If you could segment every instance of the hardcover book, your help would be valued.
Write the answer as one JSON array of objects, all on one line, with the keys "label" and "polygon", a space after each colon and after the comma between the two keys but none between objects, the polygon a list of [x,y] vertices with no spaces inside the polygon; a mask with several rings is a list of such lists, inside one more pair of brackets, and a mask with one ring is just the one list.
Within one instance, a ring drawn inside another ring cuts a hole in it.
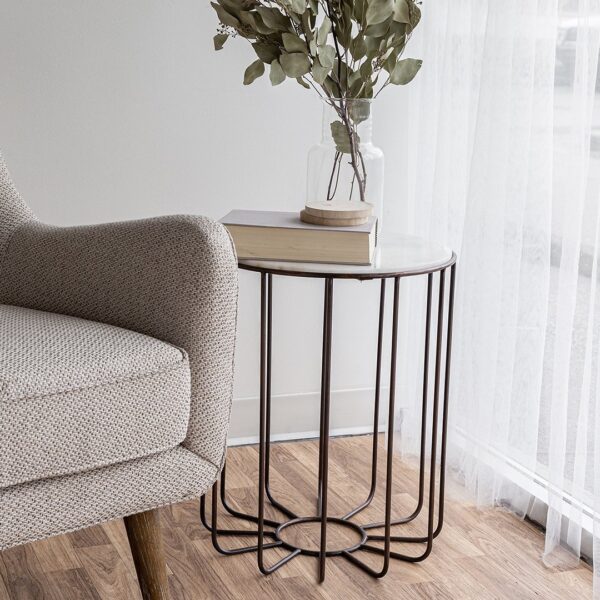
[{"label": "hardcover book", "polygon": [[239,210],[233,210],[219,221],[230,231],[239,259],[253,259],[366,265],[371,264],[375,250],[377,230],[376,217],[371,217],[364,225],[341,227],[332,227],[308,224],[301,221],[297,212]]}]

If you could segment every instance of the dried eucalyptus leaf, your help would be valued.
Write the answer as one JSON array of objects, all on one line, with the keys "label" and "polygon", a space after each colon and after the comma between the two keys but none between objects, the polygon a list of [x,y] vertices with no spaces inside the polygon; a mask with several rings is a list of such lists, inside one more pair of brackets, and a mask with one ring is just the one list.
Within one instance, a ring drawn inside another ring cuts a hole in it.
[{"label": "dried eucalyptus leaf", "polygon": [[308,55],[308,50],[306,42],[297,35],[292,33],[283,33],[282,38],[285,50],[290,53],[301,52]]},{"label": "dried eucalyptus leaf", "polygon": [[282,54],[279,58],[279,61],[285,73],[289,77],[298,78],[309,72],[311,67],[310,61],[304,53],[297,52],[297,53]]},{"label": "dried eucalyptus leaf", "polygon": [[256,12],[242,12],[240,15],[240,20],[244,23],[250,26],[255,32],[265,35],[269,35],[276,32],[276,30],[266,25],[262,19],[262,17]]},{"label": "dried eucalyptus leaf", "polygon": [[415,29],[419,23],[421,19],[421,11],[419,7],[415,4],[413,0],[409,0],[410,2],[409,6],[410,20],[410,26],[411,30]]},{"label": "dried eucalyptus leaf", "polygon": [[374,83],[371,81],[367,81],[362,89],[360,94],[360,98],[372,99],[373,98],[374,90]]},{"label": "dried eucalyptus leaf", "polygon": [[302,15],[306,11],[307,7],[306,0],[281,0],[281,3],[289,9],[298,15]]},{"label": "dried eucalyptus leaf", "polygon": [[278,60],[276,59],[271,62],[270,77],[271,85],[275,86],[280,84],[287,78]]},{"label": "dried eucalyptus leaf", "polygon": [[331,76],[327,76],[323,84],[323,86],[330,97],[338,97],[342,95],[338,85]]},{"label": "dried eucalyptus leaf", "polygon": [[352,4],[352,17],[359,25],[363,24],[362,22],[364,19],[366,11],[366,4],[367,0],[355,0]]},{"label": "dried eucalyptus leaf", "polygon": [[410,18],[409,5],[407,0],[394,0],[393,15],[394,21],[401,23],[410,23]]},{"label": "dried eucalyptus leaf", "polygon": [[411,82],[418,72],[422,64],[422,60],[409,58],[409,59],[400,60],[395,66],[390,76],[390,82],[396,85],[405,85]]},{"label": "dried eucalyptus leaf", "polygon": [[302,15],[307,9],[307,2],[304,0],[291,0],[292,8],[298,15]]},{"label": "dried eucalyptus leaf", "polygon": [[272,29],[278,31],[287,31],[291,28],[289,18],[278,10],[277,8],[270,8],[262,6],[256,9],[265,24]]},{"label": "dried eucalyptus leaf", "polygon": [[360,67],[359,70],[363,80],[369,80],[373,72],[373,65],[371,60],[366,60],[368,61],[363,62]]},{"label": "dried eucalyptus leaf", "polygon": [[211,6],[214,8],[221,23],[235,28],[239,28],[241,24],[239,20],[235,17],[229,13],[220,5],[214,2],[211,2]]},{"label": "dried eucalyptus leaf", "polygon": [[376,24],[371,24],[367,26],[363,34],[368,37],[382,38],[387,34],[390,28],[392,22],[392,18],[391,16],[381,22]]},{"label": "dried eucalyptus leaf", "polygon": [[359,70],[352,72],[348,77],[348,84],[351,86],[355,84],[357,80],[360,80],[362,76]]},{"label": "dried eucalyptus leaf", "polygon": [[329,44],[318,49],[318,53],[319,61],[321,65],[328,68],[332,68],[334,64],[336,53],[335,48]]},{"label": "dried eucalyptus leaf", "polygon": [[390,55],[385,61],[383,64],[384,69],[390,74],[392,73],[396,65],[398,60],[398,56],[396,52],[397,51],[393,51]]},{"label": "dried eucalyptus leaf", "polygon": [[243,9],[243,5],[242,1],[238,0],[217,0],[220,5],[228,12],[233,15],[237,17]]},{"label": "dried eucalyptus leaf", "polygon": [[[346,126],[340,121],[335,121],[330,124],[330,130],[338,152],[343,153],[350,154],[352,150],[350,139],[350,135]],[[356,145],[360,143],[359,135],[355,134]]]},{"label": "dried eucalyptus leaf", "polygon": [[228,34],[222,33],[218,33],[220,34],[216,34],[213,38],[214,43],[214,47],[217,51],[222,49],[229,36]]},{"label": "dried eucalyptus leaf", "polygon": [[280,50],[277,46],[273,44],[269,44],[262,42],[254,42],[252,46],[260,60],[266,63],[271,64],[274,59],[278,58],[280,54]]},{"label": "dried eucalyptus leaf", "polygon": [[308,4],[310,9],[313,14],[313,15],[317,15],[319,11],[318,7],[318,3],[317,0],[309,0]]},{"label": "dried eucalyptus leaf", "polygon": [[309,44],[309,48],[312,55],[317,55],[318,51],[316,40],[315,38],[314,38],[310,40]]},{"label": "dried eucalyptus leaf", "polygon": [[245,71],[244,76],[243,85],[249,85],[255,81],[258,78],[264,74],[265,70],[264,63],[259,59],[250,64]]},{"label": "dried eucalyptus leaf", "polygon": [[311,71],[313,78],[319,85],[323,85],[331,69],[326,67],[322,66],[318,60],[313,63]]},{"label": "dried eucalyptus leaf", "polygon": [[394,6],[393,4],[393,0],[369,0],[366,15],[366,21],[368,25],[374,25],[384,21],[393,15]]},{"label": "dried eucalyptus leaf", "polygon": [[[360,71],[354,71],[348,78],[349,96],[353,98],[358,97],[363,85],[363,79]],[[356,103],[351,103],[351,109],[355,104]]]},{"label": "dried eucalyptus leaf", "polygon": [[358,34],[352,41],[350,45],[350,52],[352,56],[356,61],[360,60],[365,57],[367,50],[365,39],[362,34]]},{"label": "dried eucalyptus leaf", "polygon": [[379,45],[380,43],[379,38],[371,37],[365,37],[365,41],[367,56],[368,59],[373,59],[378,54],[379,50]]},{"label": "dried eucalyptus leaf", "polygon": [[326,16],[320,26],[318,30],[317,39],[317,45],[322,46],[326,44],[329,33],[330,33],[332,24],[330,19]]},{"label": "dried eucalyptus leaf", "polygon": [[310,89],[310,85],[301,77],[296,78],[296,80],[300,85],[306,89]]},{"label": "dried eucalyptus leaf", "polygon": [[363,102],[352,102],[352,100],[349,104],[349,113],[350,117],[354,124],[358,124],[368,119],[370,115],[371,108],[370,103],[362,101]]},{"label": "dried eucalyptus leaf", "polygon": [[336,25],[336,34],[338,39],[338,43],[344,48],[348,48],[352,38],[352,20],[351,16],[352,12],[352,8],[351,4],[342,2],[342,15]]}]

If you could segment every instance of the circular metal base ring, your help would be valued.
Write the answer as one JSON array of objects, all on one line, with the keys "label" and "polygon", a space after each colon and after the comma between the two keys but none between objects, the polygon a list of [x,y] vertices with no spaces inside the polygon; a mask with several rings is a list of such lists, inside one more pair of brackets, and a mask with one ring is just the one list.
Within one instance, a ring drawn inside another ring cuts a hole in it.
[{"label": "circular metal base ring", "polygon": [[[299,550],[302,554],[310,556],[320,556],[320,551],[316,549],[312,549],[299,546],[293,544],[281,538],[281,532],[286,529],[295,525],[306,523],[321,523],[321,517],[316,516],[312,517],[300,517],[282,523],[274,532],[276,541],[281,542],[282,546],[292,551]],[[338,556],[345,552],[354,552],[367,542],[367,532],[358,525],[352,522],[336,517],[327,517],[327,523],[340,525],[350,529],[359,534],[361,539],[356,543],[351,546],[326,551],[325,556]]]}]

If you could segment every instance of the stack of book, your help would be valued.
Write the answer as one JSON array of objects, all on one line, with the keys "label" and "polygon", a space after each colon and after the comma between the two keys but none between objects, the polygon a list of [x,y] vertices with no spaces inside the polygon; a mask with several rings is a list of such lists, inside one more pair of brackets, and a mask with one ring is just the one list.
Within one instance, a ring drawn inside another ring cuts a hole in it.
[{"label": "stack of book", "polygon": [[237,254],[239,259],[251,259],[367,265],[372,263],[376,242],[377,230],[376,217],[370,217],[364,225],[341,227],[334,227],[308,224],[301,221],[297,213],[272,211],[233,210],[220,221],[229,231],[233,239]]}]

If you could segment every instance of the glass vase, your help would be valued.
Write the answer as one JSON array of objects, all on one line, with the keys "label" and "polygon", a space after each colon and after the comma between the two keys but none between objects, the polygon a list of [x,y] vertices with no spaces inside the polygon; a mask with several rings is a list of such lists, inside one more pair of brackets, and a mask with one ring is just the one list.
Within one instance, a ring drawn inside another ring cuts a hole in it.
[{"label": "glass vase", "polygon": [[373,213],[378,219],[378,231],[381,235],[383,204],[384,163],[384,153],[372,143],[373,103],[371,99],[339,99],[323,98],[322,136],[321,141],[310,149],[308,156],[307,183],[307,204],[318,202],[367,202],[373,205]]}]

